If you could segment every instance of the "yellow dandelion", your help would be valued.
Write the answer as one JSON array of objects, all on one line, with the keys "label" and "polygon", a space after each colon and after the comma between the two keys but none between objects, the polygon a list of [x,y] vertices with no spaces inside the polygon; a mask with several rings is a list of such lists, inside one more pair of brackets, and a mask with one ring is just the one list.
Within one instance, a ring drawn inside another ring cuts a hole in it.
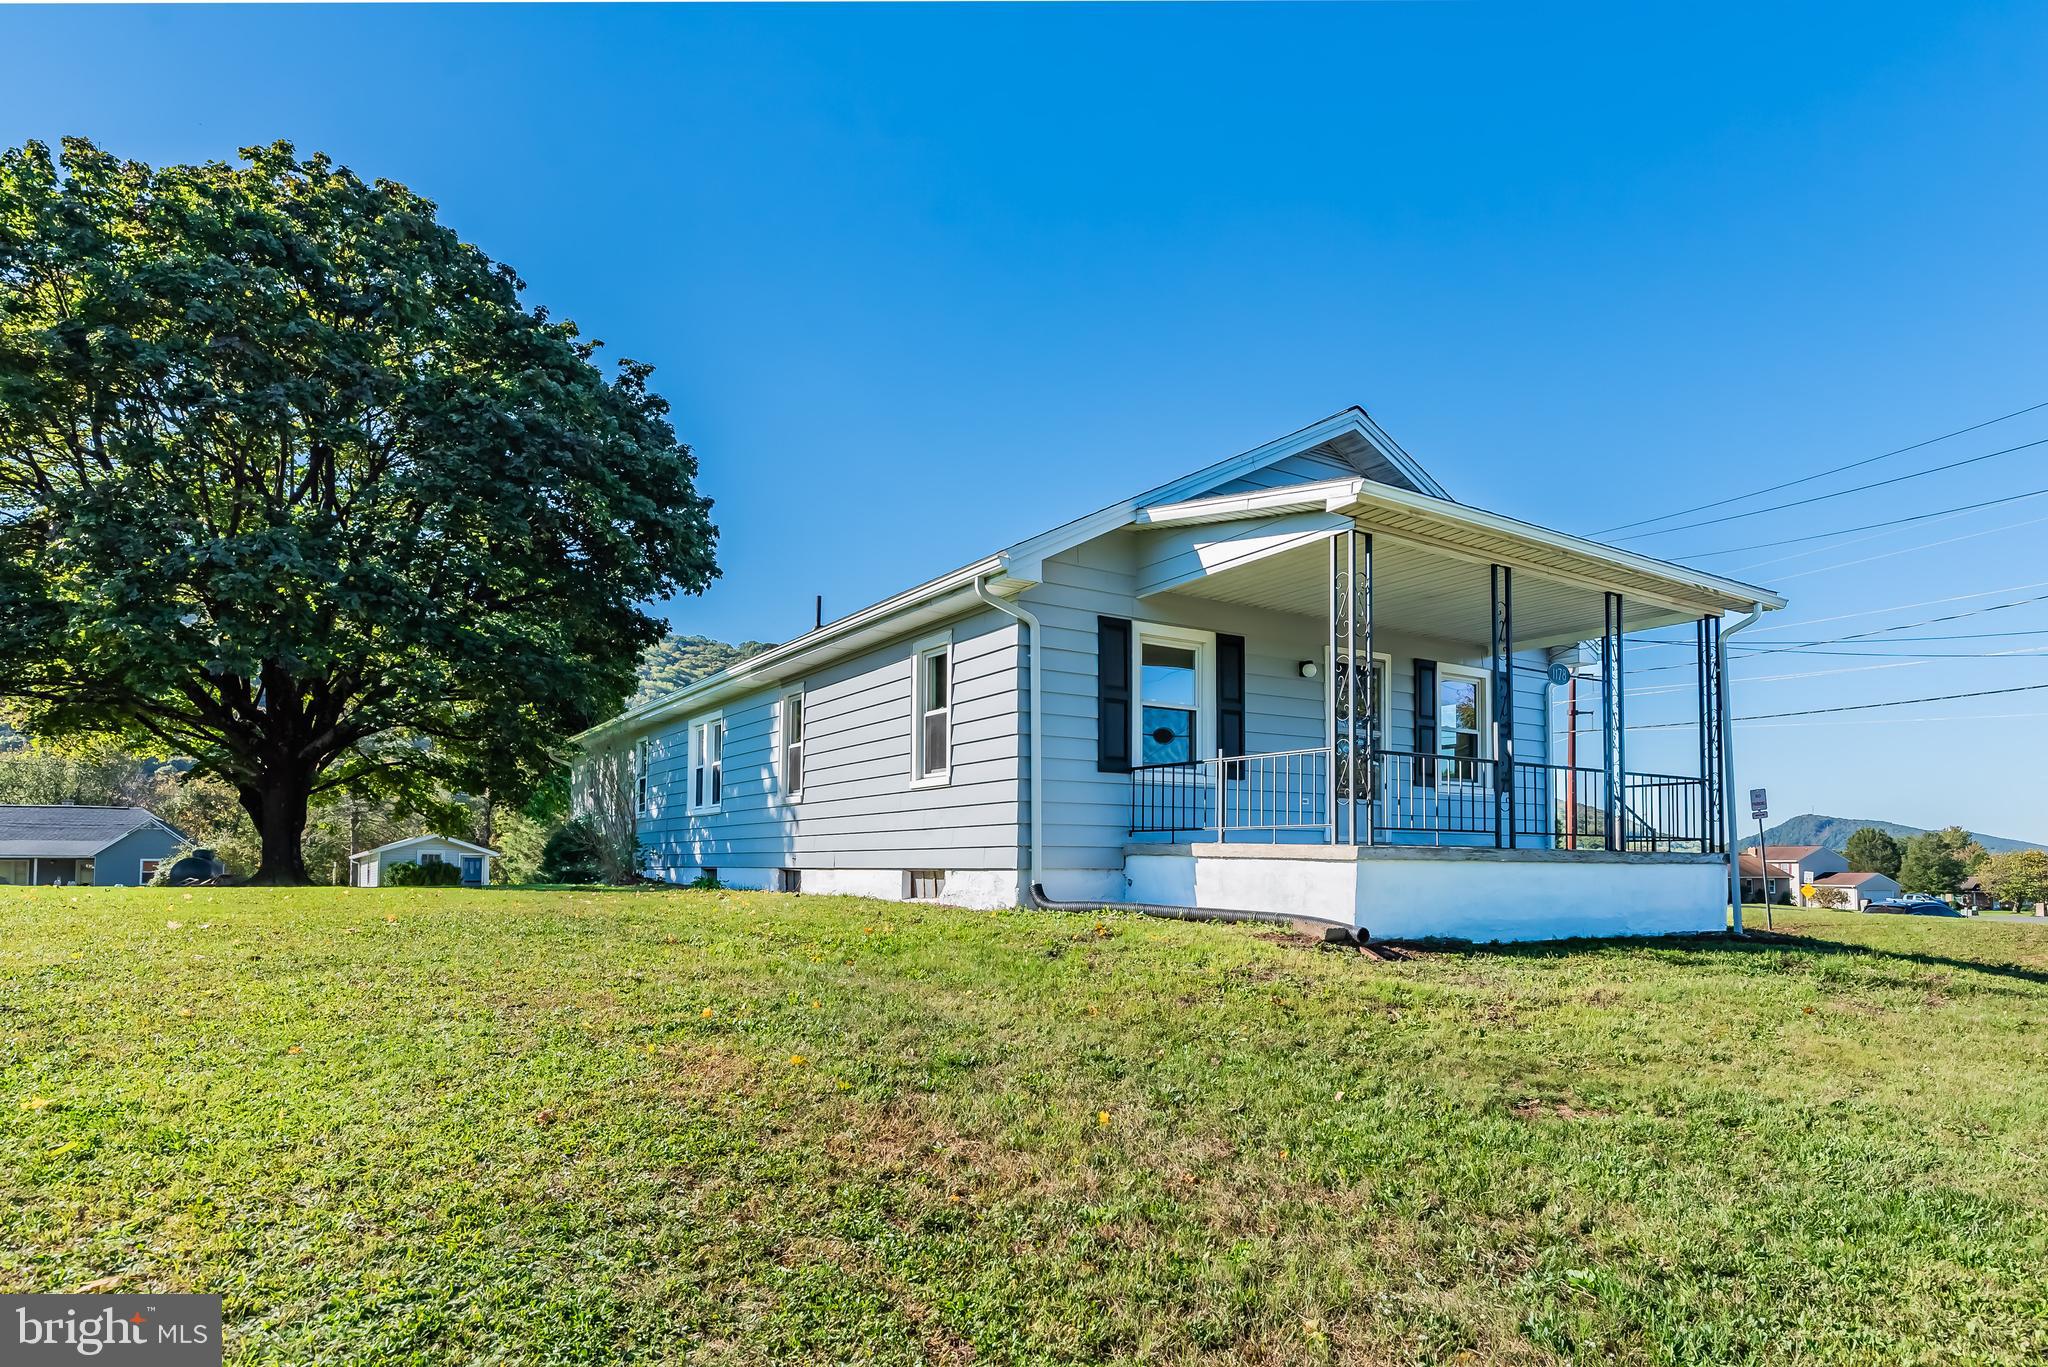
[{"label": "yellow dandelion", "polygon": [[646,1053],[651,1056],[658,1052],[655,1043],[648,1043],[645,1047]]},{"label": "yellow dandelion", "polygon": [[789,1065],[793,1067],[804,1065],[807,1061],[805,1057],[800,1054],[791,1054],[788,1060]]},{"label": "yellow dandelion", "polygon": [[1098,1127],[1107,1127],[1110,1123],[1110,1112],[1105,1110],[1097,1112],[1097,1121]]},{"label": "yellow dandelion", "polygon": [[811,1004],[811,1009],[816,1010],[822,1009],[822,1000],[813,1000]]},{"label": "yellow dandelion", "polygon": [[296,1055],[302,1053],[302,1047],[297,1045],[292,1045],[286,1051],[288,1055]]},{"label": "yellow dandelion", "polygon": [[708,1006],[702,1009],[701,1016],[705,1019],[710,1019],[715,1016],[715,1009]]}]

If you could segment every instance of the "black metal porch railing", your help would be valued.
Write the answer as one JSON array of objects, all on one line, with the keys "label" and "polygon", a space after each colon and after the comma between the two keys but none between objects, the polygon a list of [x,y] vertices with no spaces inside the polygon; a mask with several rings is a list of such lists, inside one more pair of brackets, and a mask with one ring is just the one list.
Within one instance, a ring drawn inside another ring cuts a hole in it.
[{"label": "black metal porch railing", "polygon": [[[1637,853],[1721,853],[1724,843],[1709,823],[1707,782],[1697,777],[1625,773],[1618,813],[1610,807],[1606,773],[1597,768],[1450,757],[1419,752],[1379,750],[1359,806],[1361,830],[1368,821],[1374,841],[1399,844],[1494,845],[1572,851],[1618,850]],[[1130,833],[1134,834],[1209,834],[1226,841],[1234,833],[1313,832],[1326,842],[1333,838],[1329,798],[1334,789],[1340,809],[1350,798],[1342,769],[1332,784],[1330,749],[1319,748],[1138,767],[1130,775]],[[1507,767],[1507,801],[1503,801],[1499,780]],[[1610,846],[1610,824],[1619,836]]]},{"label": "black metal porch railing", "polygon": [[1489,759],[1456,759],[1427,753],[1383,750],[1377,752],[1377,796],[1370,821],[1376,837],[1394,835],[1493,836],[1498,821],[1497,762]]},{"label": "black metal porch railing", "polygon": [[1130,791],[1131,833],[1327,832],[1330,752],[1326,747],[1134,767]]}]

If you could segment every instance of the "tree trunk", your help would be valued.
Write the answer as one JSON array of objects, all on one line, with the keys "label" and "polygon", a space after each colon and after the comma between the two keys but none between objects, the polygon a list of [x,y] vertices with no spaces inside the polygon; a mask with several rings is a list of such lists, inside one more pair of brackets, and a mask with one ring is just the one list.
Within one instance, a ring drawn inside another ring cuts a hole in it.
[{"label": "tree trunk", "polygon": [[244,881],[251,886],[299,886],[311,883],[304,862],[302,845],[307,816],[312,778],[310,774],[273,772],[239,790],[240,802],[255,826],[261,841],[260,866]]}]

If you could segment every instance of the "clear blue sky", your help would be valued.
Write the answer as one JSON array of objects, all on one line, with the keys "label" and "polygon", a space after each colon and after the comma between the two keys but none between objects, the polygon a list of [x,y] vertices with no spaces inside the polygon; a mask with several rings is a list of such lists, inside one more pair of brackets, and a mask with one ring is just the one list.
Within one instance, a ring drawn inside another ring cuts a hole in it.
[{"label": "clear blue sky", "polygon": [[[0,129],[11,142],[79,132],[149,162],[229,157],[242,144],[284,138],[430,195],[462,233],[525,274],[532,295],[624,354],[652,361],[719,508],[726,579],[669,614],[679,631],[782,640],[808,625],[814,591],[837,613],[1358,401],[1465,501],[1583,532],[1851,460],[2048,398],[2047,8],[2036,6],[1628,7],[1388,5],[1363,7],[579,8],[0,10]],[[1769,785],[1779,814],[1811,809],[2048,838],[2048,692],[1882,713],[1885,722],[1743,728],[1740,783]],[[2048,581],[2048,521],[1837,569],[1836,563],[2048,516],[2045,499],[1932,524],[1751,572],[1793,595],[1790,622]],[[2047,446],[1941,477],[1631,545],[1663,554],[1712,550],[2048,486]],[[1793,655],[1744,664],[1742,677],[1857,667],[1859,672],[1740,685],[1742,714],[2048,681],[2048,656],[1906,664]],[[1877,466],[1882,475],[2048,435],[2046,411]],[[1927,630],[2048,629],[2046,603]],[[1908,622],[1934,609],[1784,633],[1788,638]],[[1897,649],[1996,649],[2048,644],[2046,636]],[[1680,713],[1645,693],[1634,718]],[[1700,561],[1734,572],[1769,552]]]}]

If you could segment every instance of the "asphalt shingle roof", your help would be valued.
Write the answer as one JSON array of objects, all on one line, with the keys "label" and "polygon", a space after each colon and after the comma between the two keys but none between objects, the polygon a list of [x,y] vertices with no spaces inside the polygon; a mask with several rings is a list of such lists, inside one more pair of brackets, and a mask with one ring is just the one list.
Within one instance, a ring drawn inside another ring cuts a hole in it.
[{"label": "asphalt shingle roof", "polygon": [[90,858],[138,828],[157,822],[153,814],[143,808],[75,805],[0,805],[0,858]]}]

